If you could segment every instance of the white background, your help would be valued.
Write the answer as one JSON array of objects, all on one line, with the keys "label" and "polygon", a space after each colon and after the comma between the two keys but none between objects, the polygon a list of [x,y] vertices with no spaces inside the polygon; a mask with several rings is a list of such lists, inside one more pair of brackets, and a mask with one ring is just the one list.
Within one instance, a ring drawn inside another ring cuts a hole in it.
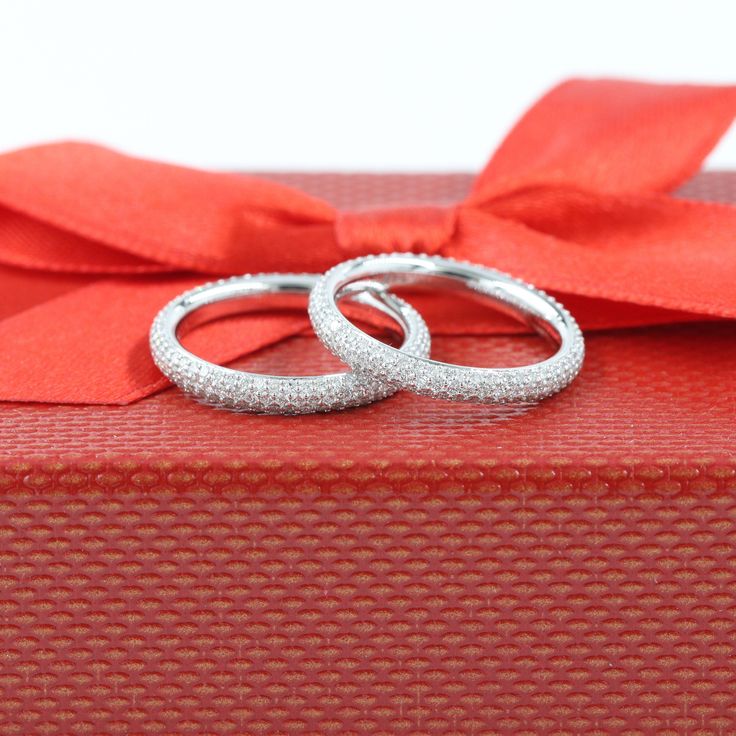
[{"label": "white background", "polygon": [[[85,139],[108,144],[130,153],[211,168],[269,170],[476,170],[521,112],[549,86],[571,75],[629,77],[662,81],[736,83],[736,2],[729,0],[506,0],[502,2],[462,0],[293,0],[229,1],[141,0],[0,0],[0,150],[61,138]],[[732,132],[708,163],[711,167],[736,167],[736,137]]]}]

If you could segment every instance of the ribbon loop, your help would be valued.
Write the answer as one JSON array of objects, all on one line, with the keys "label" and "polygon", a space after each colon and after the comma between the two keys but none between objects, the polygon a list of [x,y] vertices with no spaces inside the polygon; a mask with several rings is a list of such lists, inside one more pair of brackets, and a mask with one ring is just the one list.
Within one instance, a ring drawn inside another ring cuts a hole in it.
[{"label": "ribbon loop", "polygon": [[338,215],[335,225],[336,241],[346,257],[353,257],[370,253],[411,252],[435,254],[453,238],[457,222],[457,210],[453,207],[418,206],[342,213]]}]

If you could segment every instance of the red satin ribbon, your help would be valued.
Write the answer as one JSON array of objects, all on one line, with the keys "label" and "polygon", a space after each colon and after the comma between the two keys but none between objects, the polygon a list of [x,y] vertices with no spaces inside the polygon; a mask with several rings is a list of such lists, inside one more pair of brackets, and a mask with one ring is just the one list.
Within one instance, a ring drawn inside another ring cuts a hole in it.
[{"label": "red satin ribbon", "polygon": [[[136,400],[166,385],[149,358],[146,333],[157,310],[176,294],[211,275],[267,271],[321,271],[343,259],[360,254],[399,250],[437,253],[491,265],[560,294],[586,328],[649,324],[702,317],[736,318],[736,207],[676,199],[669,194],[693,174],[736,116],[736,87],[673,86],[614,81],[574,81],[553,89],[522,118],[476,180],[467,200],[449,208],[419,207],[356,213],[338,212],[329,204],[287,187],[255,178],[199,171],[131,158],[90,144],[62,143],[25,149],[0,156],[0,352],[0,400],[121,404]],[[192,346],[223,362],[307,329],[306,318],[289,314],[266,314],[249,320],[247,332],[226,321],[195,332]],[[418,304],[438,333],[488,333],[500,328],[494,318],[438,296],[423,296]]]}]

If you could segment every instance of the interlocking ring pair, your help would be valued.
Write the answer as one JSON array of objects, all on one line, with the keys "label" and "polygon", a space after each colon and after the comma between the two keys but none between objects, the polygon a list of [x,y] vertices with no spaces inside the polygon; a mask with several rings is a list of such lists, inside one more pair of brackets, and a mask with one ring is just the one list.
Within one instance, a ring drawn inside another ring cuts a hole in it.
[{"label": "interlocking ring pair", "polygon": [[[366,404],[389,396],[401,389],[440,399],[496,404],[529,403],[546,398],[566,387],[578,375],[584,356],[584,340],[578,325],[568,311],[553,298],[534,287],[495,270],[442,257],[407,254],[390,254],[357,258],[335,266],[323,275],[267,274],[239,276],[200,286],[177,297],[157,314],[150,332],[151,355],[162,373],[183,390],[208,404],[233,410],[272,414],[299,414],[337,410]],[[309,294],[309,314],[314,330],[325,346],[353,370],[347,372],[320,376],[282,376],[257,374],[215,365],[185,350],[177,333],[184,318],[207,305],[266,294]],[[444,363],[430,359],[430,335],[419,312],[391,292],[391,287],[429,280],[453,281],[474,293],[489,298],[504,311],[521,318],[557,343],[558,349],[552,357],[531,365],[509,368],[481,368]],[[404,344],[395,349],[363,331],[345,316],[337,304],[344,297],[383,312],[401,326]]]}]

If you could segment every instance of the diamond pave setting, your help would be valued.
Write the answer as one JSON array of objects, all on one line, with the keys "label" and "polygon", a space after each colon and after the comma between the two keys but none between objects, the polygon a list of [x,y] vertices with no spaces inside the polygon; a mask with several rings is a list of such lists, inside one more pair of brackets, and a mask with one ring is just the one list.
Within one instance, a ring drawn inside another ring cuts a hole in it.
[{"label": "diamond pave setting", "polygon": [[[397,389],[379,378],[363,373],[348,372],[314,376],[276,376],[251,373],[213,364],[187,351],[177,338],[177,327],[187,315],[206,305],[241,297],[283,292],[308,294],[319,279],[315,274],[260,274],[234,277],[206,284],[181,294],[164,307],[155,318],[150,331],[150,346],[154,362],[166,377],[184,391],[206,404],[235,411],[271,414],[299,414],[330,411],[363,405],[391,396]],[[400,350],[421,356],[429,355],[430,340],[428,330],[422,318],[410,305],[392,295],[373,295],[366,292],[355,295],[355,300],[381,310],[401,325],[404,332],[404,341]]]},{"label": "diamond pave setting", "polygon": [[[316,333],[331,351],[355,370],[369,374],[397,389],[406,389],[418,394],[448,400],[500,404],[537,402],[558,392],[570,384],[581,370],[585,349],[582,333],[575,320],[561,304],[543,291],[501,272],[447,258],[403,253],[361,257],[339,264],[326,273],[312,291],[308,311]],[[460,281],[470,290],[490,298],[556,336],[559,342],[558,352],[544,361],[527,366],[510,368],[482,368],[449,364],[400,352],[376,340],[349,321],[337,308],[336,295],[357,279],[374,278],[385,283],[408,283],[417,276],[445,276]]]}]

